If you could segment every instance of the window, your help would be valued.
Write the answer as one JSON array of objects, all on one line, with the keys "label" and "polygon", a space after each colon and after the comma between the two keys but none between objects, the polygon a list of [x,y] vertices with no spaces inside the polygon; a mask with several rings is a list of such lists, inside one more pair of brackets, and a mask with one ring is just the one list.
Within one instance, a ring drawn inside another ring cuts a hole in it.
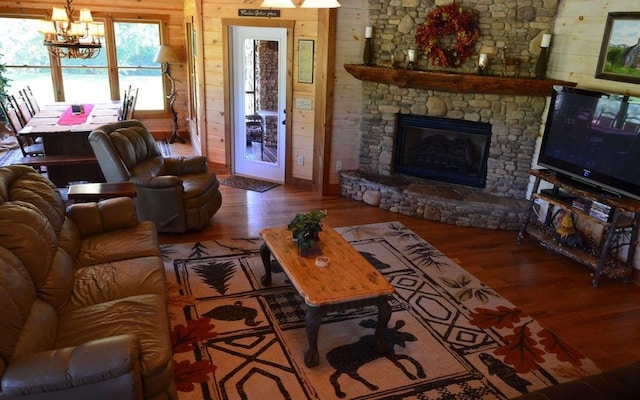
[{"label": "window", "polygon": [[26,86],[30,87],[39,103],[44,104],[59,101],[79,103],[89,101],[102,101],[119,100],[126,89],[130,86],[140,88],[136,108],[140,111],[165,111],[165,92],[161,65],[154,62],[155,53],[161,42],[161,20],[142,20],[129,21],[125,19],[111,18],[104,20],[94,16],[95,19],[105,23],[105,30],[108,36],[104,38],[102,49],[97,57],[90,59],[76,59],[62,58],[59,63],[50,59],[47,49],[43,44],[42,34],[38,32],[39,18],[0,18],[0,35],[5,38],[12,37],[11,41],[0,41],[0,56],[7,69],[7,76],[10,80],[9,92],[14,93]]}]

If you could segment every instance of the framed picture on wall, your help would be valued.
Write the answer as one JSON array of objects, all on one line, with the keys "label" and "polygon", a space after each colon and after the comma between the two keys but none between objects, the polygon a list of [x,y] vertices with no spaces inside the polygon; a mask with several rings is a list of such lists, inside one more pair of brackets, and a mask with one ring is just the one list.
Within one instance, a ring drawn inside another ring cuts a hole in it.
[{"label": "framed picture on wall", "polygon": [[597,78],[634,83],[640,83],[640,12],[610,12],[608,14],[595,77]]},{"label": "framed picture on wall", "polygon": [[298,83],[313,83],[313,74],[314,52],[314,41],[310,40],[300,39],[298,42]]}]

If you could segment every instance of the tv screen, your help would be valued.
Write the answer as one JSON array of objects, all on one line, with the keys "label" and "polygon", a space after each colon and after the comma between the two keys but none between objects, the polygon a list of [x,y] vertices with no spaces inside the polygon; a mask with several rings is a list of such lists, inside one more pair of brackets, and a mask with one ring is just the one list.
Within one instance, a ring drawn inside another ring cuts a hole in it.
[{"label": "tv screen", "polygon": [[640,199],[640,126],[640,98],[613,93],[608,93],[562,86],[554,86],[552,97],[538,160],[539,165],[560,173],[579,181],[616,194],[621,194]]}]

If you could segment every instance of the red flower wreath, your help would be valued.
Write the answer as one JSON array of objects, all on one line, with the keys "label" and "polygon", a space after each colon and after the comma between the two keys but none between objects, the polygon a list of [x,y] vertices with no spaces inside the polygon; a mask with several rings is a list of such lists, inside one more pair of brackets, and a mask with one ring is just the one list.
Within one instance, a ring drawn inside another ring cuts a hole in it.
[{"label": "red flower wreath", "polygon": [[[480,34],[478,28],[476,16],[473,12],[464,10],[454,2],[445,6],[437,7],[431,10],[424,23],[417,27],[416,40],[417,45],[423,50],[426,56],[435,66],[448,67],[458,67],[471,56],[474,50],[474,46]],[[455,46],[451,48],[440,48],[439,39],[453,34],[455,38]]]}]

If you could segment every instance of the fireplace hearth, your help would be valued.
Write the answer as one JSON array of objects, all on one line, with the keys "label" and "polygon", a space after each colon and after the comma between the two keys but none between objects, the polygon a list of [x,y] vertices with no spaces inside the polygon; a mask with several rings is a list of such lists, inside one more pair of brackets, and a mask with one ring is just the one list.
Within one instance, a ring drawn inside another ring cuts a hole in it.
[{"label": "fireplace hearth", "polygon": [[393,172],[401,173],[406,175],[474,187],[484,188],[486,184],[487,166],[491,135],[491,124],[487,123],[416,115],[399,114],[394,151]]}]

